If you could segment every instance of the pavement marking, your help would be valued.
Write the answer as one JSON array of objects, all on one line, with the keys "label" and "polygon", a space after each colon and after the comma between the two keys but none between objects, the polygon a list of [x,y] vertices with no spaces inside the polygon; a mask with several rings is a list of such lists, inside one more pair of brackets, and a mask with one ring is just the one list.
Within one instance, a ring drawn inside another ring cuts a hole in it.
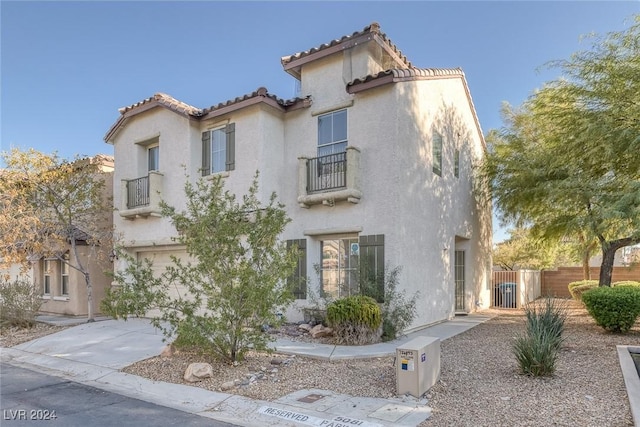
[{"label": "pavement marking", "polygon": [[330,420],[316,417],[288,410],[267,406],[261,406],[256,412],[262,414],[300,423],[303,424],[316,427],[383,427],[382,425],[361,420],[354,418],[342,416],[337,416]]}]

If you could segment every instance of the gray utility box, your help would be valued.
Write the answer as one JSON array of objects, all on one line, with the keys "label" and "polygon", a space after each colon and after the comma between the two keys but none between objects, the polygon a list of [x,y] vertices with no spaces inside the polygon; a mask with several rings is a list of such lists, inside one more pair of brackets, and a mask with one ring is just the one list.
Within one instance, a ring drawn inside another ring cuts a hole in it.
[{"label": "gray utility box", "polygon": [[400,395],[408,393],[417,398],[421,396],[438,381],[440,373],[440,339],[433,337],[422,336],[414,339],[401,346],[396,349],[396,373],[397,393]]}]

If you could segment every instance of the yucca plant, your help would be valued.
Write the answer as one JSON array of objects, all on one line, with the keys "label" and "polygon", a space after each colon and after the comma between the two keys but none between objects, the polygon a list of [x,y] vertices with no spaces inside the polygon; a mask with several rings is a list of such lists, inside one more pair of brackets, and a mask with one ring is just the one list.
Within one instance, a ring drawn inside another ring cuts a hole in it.
[{"label": "yucca plant", "polygon": [[537,376],[549,376],[554,373],[558,354],[563,341],[564,324],[567,316],[565,303],[547,296],[543,301],[533,302],[525,307],[526,328],[525,333],[515,338],[513,345],[513,351],[522,373],[526,375]]}]

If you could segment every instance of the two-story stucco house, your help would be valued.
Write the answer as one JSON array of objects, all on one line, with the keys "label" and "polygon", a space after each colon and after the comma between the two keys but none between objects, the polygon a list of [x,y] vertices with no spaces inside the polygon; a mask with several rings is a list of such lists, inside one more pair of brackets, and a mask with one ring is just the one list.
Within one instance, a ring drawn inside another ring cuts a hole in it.
[{"label": "two-story stucco house", "polygon": [[133,256],[152,259],[159,270],[164,268],[171,254],[182,256],[186,253],[170,239],[177,234],[168,221],[158,215],[161,198],[176,207],[184,206],[185,167],[189,178],[222,174],[226,188],[239,194],[246,192],[257,169],[261,195],[265,201],[274,190],[292,218],[281,239],[297,243],[302,253],[297,274],[311,280],[296,290],[297,304],[285,314],[291,320],[302,319],[299,308],[309,304],[309,294],[322,290],[337,298],[355,291],[358,265],[367,265],[371,272],[401,266],[400,287],[410,296],[419,291],[418,315],[410,329],[450,318],[457,312],[469,312],[490,303],[491,206],[475,193],[472,166],[482,159],[486,147],[465,78],[461,69],[416,69],[374,22],[363,30],[305,51],[281,58],[284,70],[299,81],[300,93],[296,99],[283,100],[264,89],[203,109],[190,106],[162,93],[121,109],[119,117],[104,138],[114,149],[116,167],[114,179],[115,227],[124,240],[124,246]]}]

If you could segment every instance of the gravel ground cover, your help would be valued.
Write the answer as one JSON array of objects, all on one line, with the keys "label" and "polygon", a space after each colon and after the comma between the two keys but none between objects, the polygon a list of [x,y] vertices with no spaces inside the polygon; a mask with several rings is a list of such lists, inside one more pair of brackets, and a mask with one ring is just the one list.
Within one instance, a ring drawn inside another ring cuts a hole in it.
[{"label": "gravel ground cover", "polygon": [[[559,357],[555,376],[548,378],[531,378],[518,374],[516,361],[511,352],[511,339],[524,330],[523,312],[516,310],[489,310],[495,318],[441,343],[441,379],[427,394],[428,404],[432,409],[432,417],[419,426],[633,426],[632,419],[615,345],[640,345],[640,320],[627,335],[610,334],[598,327],[580,304],[568,300],[568,315],[564,343]],[[272,400],[298,390],[308,388],[325,389],[356,396],[385,398],[395,396],[395,373],[393,357],[332,362],[285,355],[249,353],[245,361],[235,366],[195,353],[179,352],[169,357],[154,357],[127,367],[122,371],[155,380],[196,386],[220,392],[225,384],[234,384],[224,392],[265,400]],[[213,366],[215,376],[197,383],[188,383],[183,380],[184,371],[191,362],[207,362]],[[3,346],[8,346],[3,336]]]},{"label": "gravel ground cover", "polygon": [[31,328],[7,327],[0,328],[0,347],[12,347],[31,340],[57,332],[67,328],[66,326],[54,326],[42,323],[38,323]]}]

